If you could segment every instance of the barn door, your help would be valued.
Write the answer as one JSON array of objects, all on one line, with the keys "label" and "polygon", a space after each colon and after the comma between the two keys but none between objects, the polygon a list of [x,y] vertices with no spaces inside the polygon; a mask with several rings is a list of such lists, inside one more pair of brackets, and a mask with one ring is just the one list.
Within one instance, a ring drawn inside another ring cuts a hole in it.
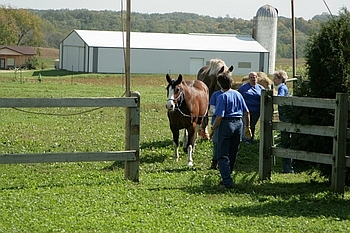
[{"label": "barn door", "polygon": [[195,75],[193,74],[197,74],[200,69],[204,66],[204,58],[190,58],[190,74]]}]

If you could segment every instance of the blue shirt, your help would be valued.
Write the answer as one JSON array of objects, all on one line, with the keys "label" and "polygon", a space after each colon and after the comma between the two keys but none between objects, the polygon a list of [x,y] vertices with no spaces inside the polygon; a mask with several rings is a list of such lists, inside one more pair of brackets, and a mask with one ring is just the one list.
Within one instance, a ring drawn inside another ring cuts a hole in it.
[{"label": "blue shirt", "polygon": [[217,97],[215,113],[216,116],[227,117],[243,117],[244,112],[248,112],[249,111],[247,107],[246,103],[243,97],[238,91],[230,89]]},{"label": "blue shirt", "polygon": [[277,86],[278,90],[278,92],[277,96],[289,96],[289,93],[288,88],[285,83],[282,83]]},{"label": "blue shirt", "polygon": [[258,84],[254,85],[256,86],[251,86],[250,83],[246,83],[242,85],[241,85],[238,90],[242,95],[250,112],[260,112],[260,107],[261,91],[265,89],[262,85]]},{"label": "blue shirt", "polygon": [[[278,91],[277,96],[289,96],[289,93],[288,88],[285,83],[282,83],[277,86]],[[282,121],[287,122],[288,120],[285,114],[285,113],[288,109],[288,107],[286,106],[282,106],[278,105],[279,118],[281,122]]]},{"label": "blue shirt", "polygon": [[[212,95],[210,99],[209,105],[217,106],[216,105],[217,97],[223,93],[223,91],[221,90],[217,90],[219,91],[215,91]],[[213,125],[214,122],[216,117],[215,113],[214,111],[214,115],[213,113],[211,124]]]}]

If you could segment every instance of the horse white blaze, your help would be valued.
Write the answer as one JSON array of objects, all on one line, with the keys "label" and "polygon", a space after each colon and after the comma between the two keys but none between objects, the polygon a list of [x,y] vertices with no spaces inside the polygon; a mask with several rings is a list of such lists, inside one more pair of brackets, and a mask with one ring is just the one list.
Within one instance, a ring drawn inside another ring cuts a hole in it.
[{"label": "horse white blaze", "polygon": [[170,110],[174,111],[175,107],[174,98],[174,89],[170,87],[169,87],[168,102],[167,100],[166,107],[169,111]]}]

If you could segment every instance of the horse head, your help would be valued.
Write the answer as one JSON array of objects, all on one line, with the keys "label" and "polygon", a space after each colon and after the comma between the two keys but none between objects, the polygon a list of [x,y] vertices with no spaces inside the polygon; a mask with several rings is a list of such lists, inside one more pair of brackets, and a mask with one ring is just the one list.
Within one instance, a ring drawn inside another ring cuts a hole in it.
[{"label": "horse head", "polygon": [[181,103],[181,98],[183,94],[180,87],[179,88],[179,84],[181,84],[182,80],[183,79],[181,74],[180,73],[177,79],[178,80],[175,80],[171,79],[170,75],[168,73],[166,76],[167,83],[168,81],[167,91],[167,95],[168,99],[167,100],[166,107],[168,110],[169,111],[174,111],[176,106],[180,103]]},{"label": "horse head", "polygon": [[217,76],[224,72],[229,73],[227,74],[232,75],[233,69],[234,71],[234,67],[232,64],[225,72],[225,66],[222,66],[222,67],[219,71],[217,75]]},{"label": "horse head", "polygon": [[[232,72],[234,68],[233,67],[232,65],[230,68],[225,71],[224,72],[224,67],[222,67],[222,70],[221,68],[217,75],[217,80],[221,79],[221,81],[224,80],[228,80],[226,81],[231,83],[229,83],[229,87],[232,87],[233,80],[232,79]],[[226,88],[228,87],[224,87],[222,88]],[[219,84],[219,81],[218,82]]]},{"label": "horse head", "polygon": [[[235,68],[231,65],[228,69],[225,70],[225,68],[223,65],[222,68],[218,71],[217,78],[218,78],[220,76],[228,76],[232,77],[232,72],[234,69]],[[219,84],[218,86],[218,81],[217,83],[217,85],[219,88],[216,90],[220,89]],[[217,81],[218,79],[216,79],[216,80]]]}]

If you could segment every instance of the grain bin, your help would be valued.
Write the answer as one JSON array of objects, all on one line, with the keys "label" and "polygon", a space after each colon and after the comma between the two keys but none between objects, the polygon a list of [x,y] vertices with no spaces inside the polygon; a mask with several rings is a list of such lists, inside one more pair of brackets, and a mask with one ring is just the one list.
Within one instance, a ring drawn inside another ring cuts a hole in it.
[{"label": "grain bin", "polygon": [[264,72],[272,75],[275,70],[276,51],[277,35],[277,30],[278,10],[270,5],[267,4],[259,8],[254,19],[253,34],[253,38],[267,50],[269,51],[269,70]]}]

